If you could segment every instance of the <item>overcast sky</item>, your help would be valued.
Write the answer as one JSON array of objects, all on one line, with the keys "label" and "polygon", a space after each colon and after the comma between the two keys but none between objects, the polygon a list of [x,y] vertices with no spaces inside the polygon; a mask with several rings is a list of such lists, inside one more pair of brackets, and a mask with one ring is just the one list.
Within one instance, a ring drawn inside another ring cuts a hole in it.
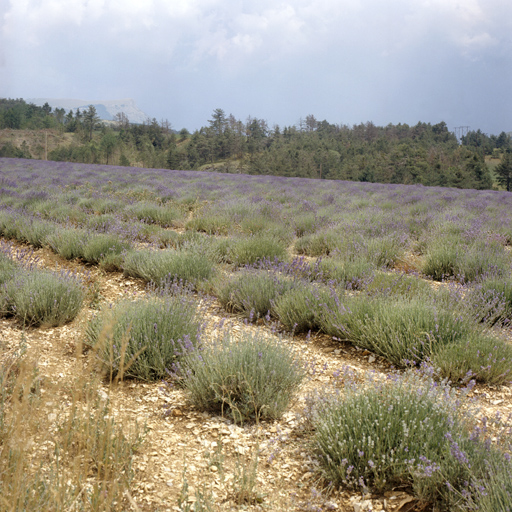
[{"label": "overcast sky", "polygon": [[0,97],[23,98],[74,98],[97,101],[132,97],[149,116],[169,120],[175,128],[193,130],[207,124],[215,107],[244,120],[249,116],[266,119],[270,125],[293,125],[310,113],[320,120],[349,125],[372,120],[377,126],[391,123],[446,122],[450,128],[463,125],[492,134],[512,130],[512,0],[0,0]]}]

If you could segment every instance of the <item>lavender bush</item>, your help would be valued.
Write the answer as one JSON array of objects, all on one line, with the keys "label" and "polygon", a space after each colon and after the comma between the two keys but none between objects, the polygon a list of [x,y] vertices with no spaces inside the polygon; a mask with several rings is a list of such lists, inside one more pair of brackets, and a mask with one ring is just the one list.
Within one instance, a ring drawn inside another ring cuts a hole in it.
[{"label": "lavender bush", "polygon": [[62,325],[74,319],[80,310],[84,299],[85,293],[83,285],[76,275],[69,273],[55,273],[50,271],[35,269],[31,270],[22,268],[17,270],[13,278],[4,283],[8,309],[17,319],[25,325],[50,327]]},{"label": "lavender bush", "polygon": [[280,418],[297,392],[305,376],[304,367],[289,347],[282,342],[265,338],[259,335],[244,334],[241,339],[237,340],[228,335],[216,340],[201,351],[190,352],[182,360],[186,373],[183,384],[193,404],[200,409],[231,417],[237,424],[249,421],[271,420]]},{"label": "lavender bush", "polygon": [[435,307],[430,301],[422,298],[384,297],[346,297],[342,299],[338,298],[336,308],[324,310],[321,314],[321,324],[324,331],[340,339],[344,339],[360,347],[365,348],[385,357],[394,364],[402,366],[412,363],[418,364],[433,354],[443,346],[470,340],[479,340],[482,334],[473,323],[466,319],[456,316],[453,311]]},{"label": "lavender bush", "polygon": [[139,277],[147,281],[160,285],[170,279],[177,279],[192,283],[197,287],[201,281],[207,280],[212,277],[214,272],[214,266],[208,257],[192,247],[181,250],[170,250],[157,251],[149,250],[131,251],[126,254],[122,265],[125,275]]},{"label": "lavender bush", "polygon": [[322,282],[335,282],[354,289],[359,289],[376,268],[373,264],[364,258],[359,259],[357,258],[343,259],[343,257],[336,252],[332,257],[320,259],[317,265],[317,268],[321,275]]},{"label": "lavender bush", "polygon": [[331,308],[335,307],[334,292],[325,285],[319,285],[315,283],[297,281],[293,288],[276,297],[272,306],[272,312],[286,329],[295,333],[306,332],[314,330],[320,330],[321,326],[320,312],[326,308]]},{"label": "lavender bush", "polygon": [[186,223],[186,229],[204,232],[211,235],[227,235],[229,231],[229,227],[231,223],[229,219],[224,217],[223,217],[206,212],[203,215],[194,217]]},{"label": "lavender bush", "polygon": [[260,235],[236,240],[231,250],[231,260],[236,266],[252,265],[259,261],[264,259],[273,260],[284,260],[286,257],[286,248],[284,244],[274,238],[263,235]]},{"label": "lavender bush", "polygon": [[425,256],[422,272],[436,280],[442,280],[446,278],[454,278],[462,282],[474,281],[487,273],[509,274],[512,261],[511,257],[500,244],[478,241],[469,244],[452,238],[441,238],[436,241],[431,242]]},{"label": "lavender bush", "polygon": [[361,284],[362,289],[367,293],[373,295],[379,295],[389,297],[396,295],[406,297],[427,297],[432,294],[432,288],[428,282],[420,279],[416,276],[407,275],[403,273],[394,273],[374,272],[369,278],[364,280]]},{"label": "lavender bush", "polygon": [[46,243],[47,237],[54,233],[57,228],[53,223],[34,219],[20,219],[17,223],[17,232],[15,238],[20,241],[25,242],[36,248],[43,247]]},{"label": "lavender bush", "polygon": [[141,201],[133,204],[124,209],[125,215],[132,216],[146,223],[154,223],[164,227],[176,225],[179,221],[183,219],[183,215],[177,208],[173,208],[169,206],[160,205],[146,201]]},{"label": "lavender bush", "polygon": [[341,244],[340,235],[330,230],[325,230],[308,235],[306,235],[300,238],[295,242],[294,249],[297,253],[313,257],[329,255],[333,251]]},{"label": "lavender bush", "polygon": [[84,248],[90,235],[86,230],[71,228],[57,230],[47,237],[46,240],[51,249],[65,259],[73,259],[81,257],[84,257]]},{"label": "lavender bush", "polygon": [[[415,371],[383,380],[374,379],[365,386],[356,383],[347,376],[342,394],[318,396],[313,397],[314,446],[325,480],[335,486],[348,486],[366,493],[374,490],[378,492],[398,486],[412,486],[417,496],[426,503],[435,503],[444,510],[463,511],[472,509],[469,504],[482,504],[490,494],[495,496],[492,501],[496,503],[505,496],[510,497],[510,484],[503,492],[492,488],[497,478],[503,482],[511,471],[510,457],[488,444],[478,431],[471,431],[471,413],[464,412],[455,392],[444,382],[440,384],[427,374]],[[496,470],[489,474],[489,466]]]},{"label": "lavender bush", "polygon": [[490,276],[477,283],[469,290],[468,297],[468,305],[476,320],[483,322],[491,326],[497,325],[509,325],[512,320],[512,280],[509,278]]},{"label": "lavender bush", "polygon": [[455,383],[473,378],[478,381],[493,385],[508,384],[512,382],[512,345],[503,340],[490,335],[483,335],[479,336],[468,336],[467,340],[463,340],[439,348],[432,353],[431,361],[444,377],[448,378]]},{"label": "lavender bush", "polygon": [[240,271],[231,278],[214,283],[214,293],[225,308],[229,311],[237,313],[242,313],[247,319],[254,320],[269,315],[273,307],[273,303],[277,298],[296,286],[293,280],[282,277],[275,273],[255,270],[251,269],[246,269]]},{"label": "lavender bush", "polygon": [[165,378],[175,362],[199,344],[201,325],[198,310],[185,289],[182,293],[160,297],[149,297],[131,301],[124,301],[113,307],[107,307],[89,323],[86,333],[86,344],[96,350],[101,363],[111,378],[120,375],[150,381]]},{"label": "lavender bush", "polygon": [[16,269],[16,265],[12,259],[5,253],[0,249],[0,286],[13,277],[15,273]]},{"label": "lavender bush", "polygon": [[98,263],[109,256],[118,255],[130,248],[130,244],[114,234],[106,234],[98,234],[90,235],[86,240],[83,249],[83,253],[82,257],[89,262]]}]

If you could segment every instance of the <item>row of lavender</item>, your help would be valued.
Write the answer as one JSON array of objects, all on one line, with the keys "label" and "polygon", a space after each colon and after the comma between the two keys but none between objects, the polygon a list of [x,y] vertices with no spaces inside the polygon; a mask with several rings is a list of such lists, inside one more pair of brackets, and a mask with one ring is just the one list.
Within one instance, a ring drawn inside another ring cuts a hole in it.
[{"label": "row of lavender", "polygon": [[[512,238],[511,194],[500,192],[444,189],[278,178],[223,175],[163,170],[159,171],[4,159],[0,168],[0,197],[2,208],[16,216],[32,216],[32,227],[25,236],[30,243],[37,243],[44,233],[30,233],[37,228],[44,232],[45,226],[33,221],[46,219],[65,226],[118,235],[125,239],[149,241],[166,247],[184,242],[168,226],[185,227],[189,230],[240,238],[257,235],[273,240],[275,248],[268,256],[280,256],[291,243],[296,254],[312,256],[339,255],[346,263],[364,257],[380,264],[393,265],[407,254],[406,262],[409,267],[434,278],[455,277],[460,281],[471,280],[490,270],[507,271],[508,261],[505,247]],[[226,245],[219,248],[225,259],[241,260]]]},{"label": "row of lavender", "polygon": [[44,269],[38,268],[27,251],[14,251],[12,247],[2,242],[0,246],[0,316],[14,316],[24,326],[55,326],[62,325],[74,319],[82,307],[86,292],[85,288],[79,277],[71,273],[61,272],[57,273]]},{"label": "row of lavender", "polygon": [[[511,254],[508,245],[512,237],[512,208],[505,208],[512,200],[510,194],[400,186],[391,186],[278,178],[132,169],[4,159],[1,167],[3,186],[0,197],[0,234],[38,246],[47,245],[66,258],[79,258],[159,285],[173,279],[190,282],[196,289],[214,294],[228,310],[253,318],[277,319],[286,329],[296,331],[318,330],[371,350],[400,366],[433,359],[445,375],[457,381],[472,376],[492,384],[511,380],[511,347],[499,336],[512,314]],[[453,283],[437,292],[417,277],[382,272],[396,267]],[[140,240],[154,242],[146,249],[134,249]],[[187,228],[182,234],[164,227],[169,225]],[[223,274],[227,267],[232,275],[227,279]],[[168,249],[156,252],[154,245]],[[352,291],[361,291],[354,299]]]},{"label": "row of lavender", "polygon": [[[295,332],[318,330],[378,353],[399,366],[422,368],[363,388],[346,373],[339,377],[345,382],[343,393],[323,394],[305,415],[313,427],[315,450],[325,478],[333,484],[381,490],[390,485],[412,485],[418,497],[454,510],[506,510],[512,496],[508,447],[485,444],[486,431],[471,430],[471,417],[464,413],[448,384],[437,384],[440,377],[474,384],[474,379],[499,385],[511,381],[512,347],[502,338],[512,312],[511,260],[508,245],[512,239],[511,194],[274,178],[114,168],[69,164],[0,160],[0,232],[4,236],[50,247],[67,258],[76,257],[147,280],[154,289],[146,298],[104,309],[88,326],[87,341],[98,353],[112,376],[125,373],[137,378],[154,379],[171,373],[185,385],[199,408],[224,411],[237,421],[259,418],[262,411],[272,411],[271,418],[279,416],[302,379],[299,361],[277,346],[255,339],[232,345],[229,339],[201,350],[200,312],[193,303],[192,288],[215,295],[227,310],[244,315],[249,320],[261,318]],[[446,282],[440,289],[433,288],[421,275]],[[224,395],[208,396],[207,389],[224,389]],[[264,395],[275,378],[273,396]],[[145,249],[137,248],[141,240],[150,243]],[[179,233],[165,227],[186,228]],[[247,376],[233,382],[232,375]]]}]

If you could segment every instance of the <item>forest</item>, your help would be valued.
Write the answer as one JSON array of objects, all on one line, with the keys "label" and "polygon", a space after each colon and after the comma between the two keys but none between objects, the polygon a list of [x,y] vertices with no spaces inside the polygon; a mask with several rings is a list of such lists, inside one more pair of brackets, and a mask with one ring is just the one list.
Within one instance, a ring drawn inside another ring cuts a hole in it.
[{"label": "forest", "polygon": [[[416,184],[462,188],[487,189],[500,185],[509,190],[511,170],[509,153],[512,149],[510,134],[488,135],[479,130],[466,132],[459,140],[443,121],[435,124],[420,122],[413,126],[401,123],[378,127],[371,121],[354,125],[336,124],[307,115],[292,126],[269,126],[266,120],[249,116],[244,122],[218,108],[214,110],[206,125],[191,133],[185,128],[176,131],[168,120],[149,119],[143,124],[132,124],[124,113],[117,114],[114,121],[101,121],[92,105],[86,110],[67,111],[47,105],[37,106],[22,99],[0,99],[0,156],[153,168],[165,168],[179,170],[213,170],[220,172],[402,184]],[[43,132],[45,136],[36,146],[31,139]],[[48,144],[48,137],[56,142]]]}]

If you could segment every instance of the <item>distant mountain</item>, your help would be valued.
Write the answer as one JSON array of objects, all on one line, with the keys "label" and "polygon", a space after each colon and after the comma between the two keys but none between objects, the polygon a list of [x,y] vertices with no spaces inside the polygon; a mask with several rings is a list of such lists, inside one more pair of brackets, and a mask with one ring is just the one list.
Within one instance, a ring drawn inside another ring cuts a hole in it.
[{"label": "distant mountain", "polygon": [[77,99],[34,98],[25,100],[29,103],[33,103],[40,106],[47,102],[53,109],[58,108],[63,108],[67,111],[71,110],[76,111],[76,109],[85,110],[91,105],[95,106],[98,116],[103,120],[113,120],[115,115],[122,112],[126,115],[131,123],[141,123],[147,120],[149,116],[137,107],[134,99],[127,99],[100,101],[99,100],[89,101]]}]

